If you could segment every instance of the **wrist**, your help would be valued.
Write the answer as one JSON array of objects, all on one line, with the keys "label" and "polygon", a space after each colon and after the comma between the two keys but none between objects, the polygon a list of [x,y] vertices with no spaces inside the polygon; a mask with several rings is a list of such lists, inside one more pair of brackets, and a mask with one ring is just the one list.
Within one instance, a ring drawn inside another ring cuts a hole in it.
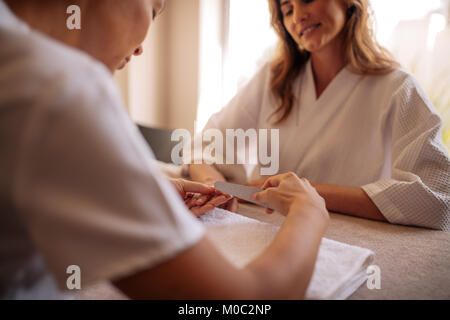
[{"label": "wrist", "polygon": [[301,217],[302,220],[307,219],[328,223],[329,218],[329,214],[325,207],[321,207],[317,205],[311,204],[305,204],[305,201],[294,201],[291,205],[288,212],[288,216],[296,216]]}]

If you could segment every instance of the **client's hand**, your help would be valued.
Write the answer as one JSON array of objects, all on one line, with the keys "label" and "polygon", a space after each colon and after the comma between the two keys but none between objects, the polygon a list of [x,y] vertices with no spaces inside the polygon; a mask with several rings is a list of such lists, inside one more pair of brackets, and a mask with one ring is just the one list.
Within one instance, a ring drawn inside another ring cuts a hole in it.
[{"label": "client's hand", "polygon": [[269,177],[264,177],[259,179],[250,181],[245,184],[246,186],[255,188],[262,189],[263,186],[266,181]]},{"label": "client's hand", "polygon": [[[319,213],[323,218],[328,219],[328,212],[326,208],[325,201],[317,192],[307,179],[300,179],[295,173],[288,173],[268,178],[262,187],[265,191],[252,195],[252,200],[268,204],[274,209],[285,215],[287,215],[292,212],[296,212],[301,214],[311,212],[315,214]],[[271,213],[269,209],[268,213]]]},{"label": "client's hand", "polygon": [[227,210],[231,212],[237,213],[238,211],[239,206],[238,199],[236,198],[232,198],[228,200],[227,203],[224,204],[219,207],[225,210]]},{"label": "client's hand", "polygon": [[219,192],[215,188],[201,183],[193,182],[181,179],[170,179],[171,182],[175,187],[185,203],[189,210],[196,216],[200,216],[207,212],[212,210],[215,208],[228,203],[232,196]]},{"label": "client's hand", "polygon": [[[229,200],[227,202],[220,205],[218,207],[222,209],[227,210],[231,212],[237,213],[239,204],[237,198],[229,198]],[[202,182],[204,185],[213,187],[212,186],[218,181],[227,181],[223,178],[222,178],[218,180],[210,178],[203,180]]]}]

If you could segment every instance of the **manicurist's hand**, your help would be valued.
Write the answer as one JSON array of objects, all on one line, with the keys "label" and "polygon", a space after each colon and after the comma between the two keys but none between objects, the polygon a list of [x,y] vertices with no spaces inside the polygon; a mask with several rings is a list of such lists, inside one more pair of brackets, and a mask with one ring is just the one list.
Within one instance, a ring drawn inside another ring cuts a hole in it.
[{"label": "manicurist's hand", "polygon": [[230,196],[218,191],[213,187],[202,183],[194,182],[189,181],[181,179],[170,179],[170,180],[182,198],[189,210],[196,216],[200,216],[213,209],[220,206],[225,205],[230,201],[231,197]]},{"label": "manicurist's hand", "polygon": [[299,178],[295,173],[288,173],[268,178],[262,187],[265,191],[253,194],[253,200],[259,202],[266,203],[285,216],[291,213],[302,214],[313,213],[328,220],[328,212],[326,208],[325,201],[317,192],[307,179]]}]

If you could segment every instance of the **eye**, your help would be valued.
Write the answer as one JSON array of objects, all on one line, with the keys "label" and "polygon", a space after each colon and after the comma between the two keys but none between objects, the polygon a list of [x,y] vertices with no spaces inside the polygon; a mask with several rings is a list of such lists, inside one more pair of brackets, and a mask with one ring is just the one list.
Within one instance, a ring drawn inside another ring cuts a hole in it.
[{"label": "eye", "polygon": [[314,0],[302,0],[303,3],[308,4],[314,2]]},{"label": "eye", "polygon": [[286,17],[292,15],[293,11],[293,6],[291,4],[287,3],[285,3],[282,8],[282,12],[284,17]]}]

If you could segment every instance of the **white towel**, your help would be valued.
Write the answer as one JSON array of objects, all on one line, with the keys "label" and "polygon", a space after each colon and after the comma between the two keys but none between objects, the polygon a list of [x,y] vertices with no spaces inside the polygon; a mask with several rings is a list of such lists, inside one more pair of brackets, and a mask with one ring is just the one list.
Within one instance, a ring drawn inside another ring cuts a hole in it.
[{"label": "white towel", "polygon": [[[374,254],[371,250],[348,245],[324,238],[322,242],[312,278],[306,293],[306,299],[331,299],[341,300],[346,299],[358,289],[368,278],[366,271],[374,259]],[[239,268],[243,267],[259,255],[273,240],[280,228],[276,225],[265,223],[220,209],[216,209],[199,218],[207,227],[207,234],[222,254],[232,263]]]}]

